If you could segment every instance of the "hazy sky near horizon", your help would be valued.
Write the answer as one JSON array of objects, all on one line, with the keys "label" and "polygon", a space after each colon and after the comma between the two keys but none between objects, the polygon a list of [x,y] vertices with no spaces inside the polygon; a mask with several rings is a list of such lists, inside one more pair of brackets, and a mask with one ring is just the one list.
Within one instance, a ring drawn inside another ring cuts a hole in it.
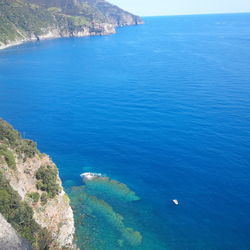
[{"label": "hazy sky near horizon", "polygon": [[250,12],[250,0],[109,0],[109,2],[113,3],[126,10],[139,15],[144,16],[167,15],[190,14],[220,13],[246,12]]}]

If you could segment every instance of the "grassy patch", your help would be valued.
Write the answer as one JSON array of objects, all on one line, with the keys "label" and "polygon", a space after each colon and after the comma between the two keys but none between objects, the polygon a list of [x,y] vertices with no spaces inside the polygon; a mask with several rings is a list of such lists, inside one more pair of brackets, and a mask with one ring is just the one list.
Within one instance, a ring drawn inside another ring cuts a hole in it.
[{"label": "grassy patch", "polygon": [[14,155],[10,150],[8,150],[7,146],[3,145],[0,145],[0,157],[4,157],[3,158],[7,164],[9,168],[16,169],[16,163]]},{"label": "grassy patch", "polygon": [[69,17],[75,26],[86,26],[86,27],[90,26],[90,23],[87,18],[86,18],[82,16],[71,16]]},{"label": "grassy patch", "polygon": [[40,197],[39,193],[37,192],[33,192],[27,195],[29,196],[27,197],[31,198],[34,203],[37,203],[39,201]]}]

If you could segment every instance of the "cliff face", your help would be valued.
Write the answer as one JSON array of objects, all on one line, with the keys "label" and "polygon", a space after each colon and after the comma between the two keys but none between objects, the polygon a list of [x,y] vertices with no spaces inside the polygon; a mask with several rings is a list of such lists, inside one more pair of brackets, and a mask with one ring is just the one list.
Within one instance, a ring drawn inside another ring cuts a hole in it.
[{"label": "cliff face", "polygon": [[118,7],[112,4],[111,4],[104,0],[81,0],[81,2],[85,2],[92,6],[102,13],[108,20],[108,22],[114,24],[115,26],[119,26],[134,25],[143,24],[143,23],[142,19],[138,16],[133,15],[129,12],[125,11]]},{"label": "cliff face", "polygon": [[3,250],[21,250],[19,249],[28,250],[32,250],[32,248],[29,242],[19,236],[14,228],[6,221],[4,217],[0,214],[0,249]]},{"label": "cliff face", "polygon": [[[15,131],[12,127],[2,120],[0,120],[0,212],[22,237],[30,241],[34,249],[42,249],[47,246],[51,249],[57,249],[74,248],[73,240],[75,228],[74,225],[73,213],[69,203],[69,199],[63,190],[56,166],[47,155],[42,154],[38,151],[34,142],[22,139],[17,131]],[[0,228],[2,226],[0,221]]]},{"label": "cliff face", "polygon": [[115,33],[115,27],[120,26],[141,24],[143,23],[140,17],[131,14],[103,0],[0,0],[0,49],[13,45],[28,41],[52,38],[67,37],[77,37],[97,35],[105,35]]}]

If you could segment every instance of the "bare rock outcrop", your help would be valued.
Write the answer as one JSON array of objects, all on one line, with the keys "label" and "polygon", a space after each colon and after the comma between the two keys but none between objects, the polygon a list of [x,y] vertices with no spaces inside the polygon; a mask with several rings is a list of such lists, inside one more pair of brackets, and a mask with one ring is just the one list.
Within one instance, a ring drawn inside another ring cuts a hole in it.
[{"label": "bare rock outcrop", "polygon": [[22,238],[18,235],[16,231],[6,220],[2,215],[1,213],[0,215],[0,249],[3,250],[32,250],[31,244],[26,240]]}]

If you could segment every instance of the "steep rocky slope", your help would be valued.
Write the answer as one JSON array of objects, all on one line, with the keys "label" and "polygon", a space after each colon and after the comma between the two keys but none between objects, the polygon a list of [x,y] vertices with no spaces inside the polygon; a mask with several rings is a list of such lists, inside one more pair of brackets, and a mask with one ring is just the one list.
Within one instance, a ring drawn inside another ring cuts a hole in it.
[{"label": "steep rocky slope", "polygon": [[70,249],[74,248],[73,240],[75,228],[72,210],[70,206],[68,197],[63,190],[56,166],[47,155],[42,154],[38,151],[34,142],[22,139],[19,133],[12,128],[8,123],[0,119],[0,212],[22,238],[27,239],[32,245],[34,249]]},{"label": "steep rocky slope", "polygon": [[95,7],[98,10],[108,19],[110,23],[114,24],[116,26],[120,26],[133,25],[142,24],[143,22],[141,18],[137,16],[135,16],[130,13],[123,10],[116,6],[111,4],[106,1],[102,0],[81,0],[82,2],[86,2],[90,5]]},{"label": "steep rocky slope", "polygon": [[21,250],[19,249],[28,250],[32,250],[32,248],[29,242],[19,236],[14,228],[8,223],[4,217],[0,214],[0,249],[3,250]]},{"label": "steep rocky slope", "polygon": [[0,0],[0,49],[27,41],[63,37],[101,35],[105,35],[115,33],[115,27],[120,26],[141,24],[142,22],[141,18],[133,15],[103,0]]}]

